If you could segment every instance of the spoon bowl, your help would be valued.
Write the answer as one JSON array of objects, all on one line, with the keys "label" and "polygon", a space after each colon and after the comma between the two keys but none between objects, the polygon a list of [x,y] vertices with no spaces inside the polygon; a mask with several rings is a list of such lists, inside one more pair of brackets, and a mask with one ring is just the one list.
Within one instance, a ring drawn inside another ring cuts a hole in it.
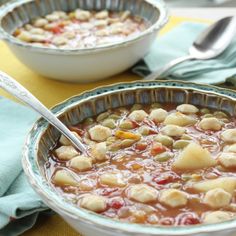
[{"label": "spoon bowl", "polygon": [[189,49],[189,54],[187,55],[173,60],[164,66],[158,71],[152,73],[144,78],[144,80],[148,80],[159,79],[166,75],[166,72],[178,64],[185,61],[190,60],[206,60],[214,58],[220,55],[228,47],[235,35],[236,31],[236,17],[231,16],[223,18],[211,25],[198,36]]}]

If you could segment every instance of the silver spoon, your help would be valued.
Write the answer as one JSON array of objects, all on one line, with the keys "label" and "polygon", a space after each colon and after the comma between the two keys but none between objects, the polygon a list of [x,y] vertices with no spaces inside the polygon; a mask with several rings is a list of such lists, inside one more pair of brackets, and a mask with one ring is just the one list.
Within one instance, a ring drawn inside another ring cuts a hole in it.
[{"label": "silver spoon", "polygon": [[47,121],[62,133],[65,137],[69,139],[74,146],[83,153],[87,153],[87,152],[86,148],[74,134],[47,108],[34,96],[25,88],[8,75],[5,73],[0,71],[0,87],[2,88],[23,102],[32,108],[37,112],[43,116]]},{"label": "silver spoon", "polygon": [[220,20],[216,22],[210,26],[200,34],[189,49],[189,54],[187,55],[173,60],[164,66],[159,70],[143,78],[144,80],[148,80],[159,79],[171,68],[182,62],[189,60],[205,60],[217,57],[228,47],[235,35],[236,31],[236,17],[230,16],[232,17],[227,17]]}]

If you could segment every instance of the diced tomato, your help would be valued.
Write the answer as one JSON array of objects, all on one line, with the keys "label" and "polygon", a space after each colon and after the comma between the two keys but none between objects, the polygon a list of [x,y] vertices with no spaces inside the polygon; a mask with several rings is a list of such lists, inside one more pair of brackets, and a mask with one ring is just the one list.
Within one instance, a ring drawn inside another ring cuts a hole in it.
[{"label": "diced tomato", "polygon": [[138,151],[142,151],[146,149],[147,148],[147,144],[145,143],[138,143],[135,145],[135,149],[140,150]]},{"label": "diced tomato", "polygon": [[117,200],[113,200],[110,204],[111,207],[115,209],[120,209],[124,204],[125,203]]},{"label": "diced tomato", "polygon": [[166,148],[162,145],[158,143],[159,144],[154,144],[151,150],[151,155],[157,155],[158,154],[166,151]]},{"label": "diced tomato", "polygon": [[180,225],[190,225],[199,224],[200,222],[199,218],[195,213],[187,212],[189,213],[184,213],[179,215],[178,217],[178,221],[177,224]]},{"label": "diced tomato", "polygon": [[176,181],[180,179],[180,175],[179,177],[176,173],[172,172],[168,172],[162,176],[158,176],[153,178],[153,181],[157,183],[158,184],[163,185]]},{"label": "diced tomato", "polygon": [[78,19],[72,19],[72,22],[76,24],[80,22]]},{"label": "diced tomato", "polygon": [[140,126],[136,121],[130,120],[132,122],[133,128],[136,128]]},{"label": "diced tomato", "polygon": [[57,25],[62,28],[66,25],[62,22]]},{"label": "diced tomato", "polygon": [[62,27],[58,25],[58,26],[55,27],[50,30],[55,34],[61,34],[63,31]]},{"label": "diced tomato", "polygon": [[170,182],[170,179],[162,179],[157,178],[153,179],[156,183],[162,185],[166,184]]},{"label": "diced tomato", "polygon": [[149,130],[149,135],[155,134],[159,133],[158,132],[152,129]]}]

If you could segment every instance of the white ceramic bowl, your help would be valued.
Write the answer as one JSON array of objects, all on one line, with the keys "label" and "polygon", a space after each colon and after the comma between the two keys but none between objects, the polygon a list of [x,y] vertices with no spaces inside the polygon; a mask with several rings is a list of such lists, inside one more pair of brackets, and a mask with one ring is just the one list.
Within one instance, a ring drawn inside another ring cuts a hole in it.
[{"label": "white ceramic bowl", "polygon": [[[162,0],[82,0],[78,1],[74,0],[68,1],[53,0],[49,1],[45,0],[19,0],[7,4],[0,9],[0,37],[5,41],[12,51],[19,59],[23,63],[36,72],[47,77],[59,80],[74,82],[83,82],[87,83],[108,77],[119,73],[129,68],[145,56],[149,50],[159,31],[167,21],[167,11]],[[89,49],[58,49],[35,46],[20,41],[11,35],[17,28],[28,22],[32,19],[38,16],[43,16],[55,10],[64,10],[71,11],[77,8],[101,10],[106,9],[114,11],[130,10],[133,14],[141,16],[151,22],[151,26],[143,32],[124,41],[112,44],[108,44]]]},{"label": "white ceramic bowl", "polygon": [[[73,227],[79,232],[85,236],[162,236],[184,235],[205,236],[233,236],[236,232],[236,219],[216,224],[188,226],[180,226],[176,227],[170,226],[151,226],[131,223],[127,223],[105,217],[78,207],[61,196],[54,188],[46,176],[44,166],[48,158],[48,151],[53,148],[60,135],[58,131],[47,123],[44,119],[39,119],[31,131],[24,146],[23,157],[22,161],[24,170],[29,181],[34,189],[41,197],[45,203],[59,214]],[[186,103],[222,110],[227,112],[233,116],[236,116],[236,91],[219,88],[212,86],[176,81],[141,81],[139,82],[125,83],[106,86],[89,91],[74,97],[56,106],[53,110],[66,125],[74,125],[86,118],[100,113],[112,108],[120,107],[137,103],[146,104],[158,102],[163,103],[173,103],[177,104]]]}]

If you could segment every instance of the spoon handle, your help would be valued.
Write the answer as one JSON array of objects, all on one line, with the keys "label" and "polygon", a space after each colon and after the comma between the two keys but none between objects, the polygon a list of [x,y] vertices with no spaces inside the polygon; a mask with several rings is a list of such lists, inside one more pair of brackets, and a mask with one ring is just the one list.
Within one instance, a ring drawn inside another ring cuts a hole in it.
[{"label": "spoon handle", "polygon": [[5,73],[0,71],[0,87],[2,88],[17,98],[22,101],[40,114],[51,124],[55,127],[74,144],[76,148],[78,148],[81,152],[85,153],[87,152],[85,147],[84,146],[80,141],[54,114],[48,109],[35,97],[25,88],[8,75]]},{"label": "spoon handle", "polygon": [[142,79],[147,80],[154,80],[163,78],[164,74],[170,69],[178,64],[180,64],[182,62],[189,60],[194,60],[195,58],[194,56],[188,55],[186,56],[185,56],[175,59],[171,61],[165,65],[159,70],[154,72],[147,76]]}]

